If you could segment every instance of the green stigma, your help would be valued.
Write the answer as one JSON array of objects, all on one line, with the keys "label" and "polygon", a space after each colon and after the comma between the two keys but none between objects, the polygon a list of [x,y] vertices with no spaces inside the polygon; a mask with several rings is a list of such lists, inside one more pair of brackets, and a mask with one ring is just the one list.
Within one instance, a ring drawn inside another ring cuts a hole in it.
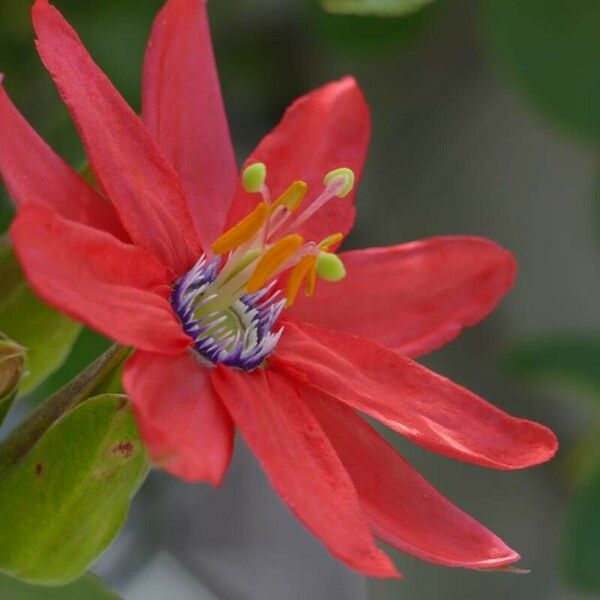
[{"label": "green stigma", "polygon": [[319,277],[324,280],[332,282],[337,282],[343,279],[346,275],[346,269],[341,259],[335,254],[327,252],[321,252],[317,258],[316,271]]},{"label": "green stigma", "polygon": [[267,170],[265,165],[266,164],[259,162],[248,165],[243,171],[242,178],[244,190],[249,193],[256,193],[261,191],[265,182]]},{"label": "green stigma", "polygon": [[329,186],[334,184],[338,184],[341,186],[335,195],[342,198],[348,195],[353,190],[355,179],[355,174],[350,168],[342,167],[329,172],[324,179],[325,186]]}]

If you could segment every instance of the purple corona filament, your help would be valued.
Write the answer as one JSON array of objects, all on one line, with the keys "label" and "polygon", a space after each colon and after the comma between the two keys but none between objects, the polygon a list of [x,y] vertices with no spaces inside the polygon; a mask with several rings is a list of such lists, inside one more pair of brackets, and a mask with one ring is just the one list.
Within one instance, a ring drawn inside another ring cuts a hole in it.
[{"label": "purple corona filament", "polygon": [[246,371],[250,371],[258,367],[272,352],[280,339],[283,329],[273,333],[272,329],[285,306],[286,299],[282,298],[279,290],[273,291],[276,281],[272,281],[265,287],[254,293],[242,295],[225,306],[220,306],[214,310],[210,307],[219,304],[219,289],[212,285],[217,278],[222,260],[218,256],[210,261],[203,255],[191,270],[175,284],[171,297],[171,303],[181,322],[184,330],[194,341],[194,348],[199,355],[211,364],[219,363]]}]

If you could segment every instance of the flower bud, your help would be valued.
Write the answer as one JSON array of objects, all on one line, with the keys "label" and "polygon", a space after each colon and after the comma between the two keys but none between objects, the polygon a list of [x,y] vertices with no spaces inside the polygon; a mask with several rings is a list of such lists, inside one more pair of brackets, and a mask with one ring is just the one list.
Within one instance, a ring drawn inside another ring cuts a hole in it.
[{"label": "flower bud", "polygon": [[25,365],[25,349],[0,333],[0,399],[10,395],[15,391],[23,376]]}]

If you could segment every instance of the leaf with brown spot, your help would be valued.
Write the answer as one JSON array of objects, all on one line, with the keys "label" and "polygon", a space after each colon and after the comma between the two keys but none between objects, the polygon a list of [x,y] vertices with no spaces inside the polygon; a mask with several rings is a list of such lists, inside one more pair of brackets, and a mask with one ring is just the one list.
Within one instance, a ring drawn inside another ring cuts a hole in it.
[{"label": "leaf with brown spot", "polygon": [[123,526],[133,496],[148,472],[146,455],[128,402],[123,408],[124,395],[105,394],[88,399],[68,410],[48,427],[17,461],[3,466],[0,470],[0,514],[5,515],[0,538],[0,570],[30,582],[46,584],[62,584],[78,578],[108,546]]}]

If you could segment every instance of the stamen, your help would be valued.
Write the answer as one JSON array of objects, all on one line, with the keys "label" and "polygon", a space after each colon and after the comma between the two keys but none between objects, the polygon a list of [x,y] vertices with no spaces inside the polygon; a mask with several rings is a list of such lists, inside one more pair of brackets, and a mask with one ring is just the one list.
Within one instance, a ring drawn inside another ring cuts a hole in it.
[{"label": "stamen", "polygon": [[269,208],[265,202],[260,202],[254,211],[233,227],[222,235],[213,243],[212,248],[215,255],[221,255],[233,251],[242,244],[252,239],[260,230],[266,221],[270,212]]},{"label": "stamen", "polygon": [[299,207],[306,195],[308,190],[308,185],[303,181],[299,180],[292,183],[274,203],[272,206],[272,211],[281,206],[285,207],[288,211],[293,212]]},{"label": "stamen", "polygon": [[[229,283],[228,282],[239,274],[256,260],[260,256],[261,252],[257,247],[255,249],[248,251],[241,259],[238,263],[234,263],[230,270],[225,273],[225,267],[217,279],[217,285]],[[224,277],[220,277],[222,273]]]},{"label": "stamen", "polygon": [[265,242],[284,224],[292,213],[300,206],[308,191],[308,186],[304,181],[298,180],[290,185],[276,201],[271,208],[271,213],[267,227],[265,231]]},{"label": "stamen", "polygon": [[343,233],[336,233],[328,236],[317,245],[320,250],[327,251],[333,246],[338,243],[342,241],[343,237]]},{"label": "stamen", "polygon": [[286,231],[295,231],[326,204],[330,200],[335,197],[343,198],[352,190],[354,183],[354,174],[352,170],[344,167],[330,172],[325,176],[324,181],[326,188],[292,223],[286,226]]},{"label": "stamen", "polygon": [[292,271],[288,281],[286,293],[287,302],[286,303],[286,308],[291,307],[294,303],[302,283],[309,273],[314,270],[317,261],[317,257],[313,255],[308,255],[301,260]]},{"label": "stamen", "polygon": [[[314,293],[317,277],[329,281],[338,281],[346,275],[345,266],[336,255],[329,251],[344,239],[341,233],[330,234],[320,242],[309,240],[305,243],[303,237],[297,233],[299,227],[334,197],[346,197],[354,185],[354,173],[348,168],[337,169],[324,176],[325,188],[319,196],[299,214],[295,214],[307,195],[308,187],[304,181],[296,180],[271,205],[271,195],[266,183],[267,170],[263,162],[247,165],[242,174],[243,188],[250,193],[260,193],[263,199],[249,215],[218,238],[211,247],[215,255],[210,261],[203,255],[193,268],[175,283],[171,296],[171,302],[185,331],[193,340],[196,353],[210,365],[218,363],[249,371],[261,366],[273,351],[284,329],[273,330],[283,309],[293,305],[302,286],[307,297]],[[277,278],[290,270],[285,297],[278,287]]]},{"label": "stamen", "polygon": [[313,295],[315,290],[316,284],[316,269],[314,268],[308,272],[307,283],[305,291],[305,295],[309,297]]},{"label": "stamen", "polygon": [[292,234],[281,239],[265,252],[255,269],[246,286],[247,291],[251,293],[258,291],[286,260],[292,257],[303,244],[303,237],[297,234]]}]

